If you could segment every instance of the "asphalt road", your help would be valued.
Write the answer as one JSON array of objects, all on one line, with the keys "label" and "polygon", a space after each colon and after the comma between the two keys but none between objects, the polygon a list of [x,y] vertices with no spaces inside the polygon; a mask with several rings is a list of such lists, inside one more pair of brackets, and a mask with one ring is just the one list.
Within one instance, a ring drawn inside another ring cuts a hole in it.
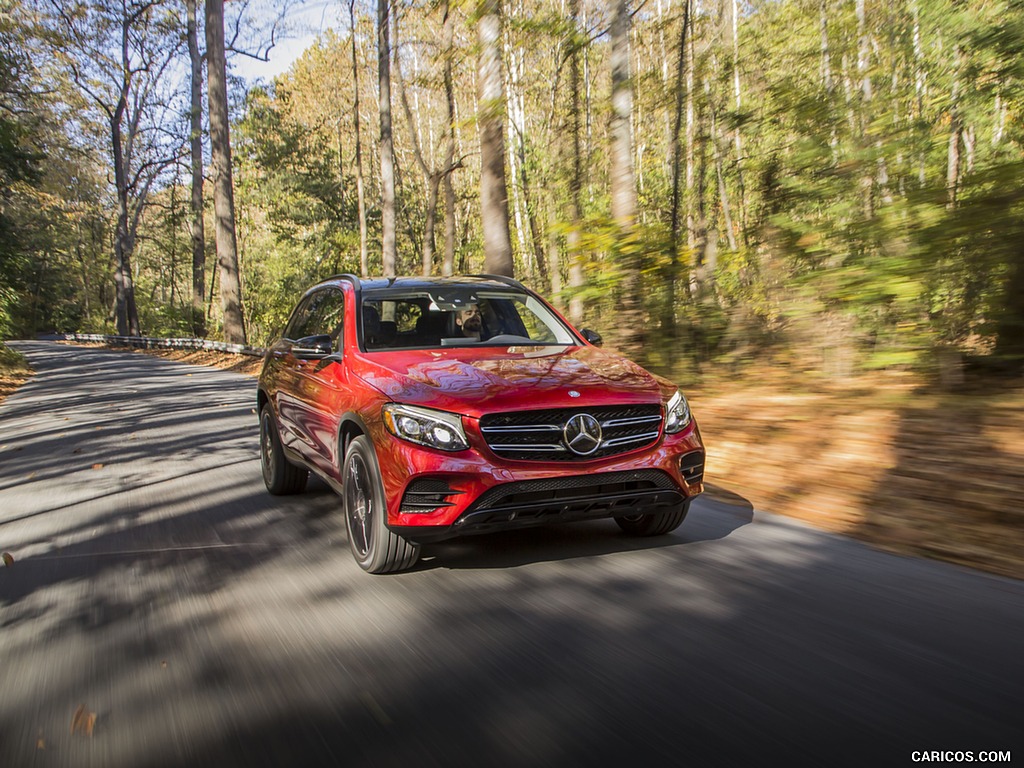
[{"label": "asphalt road", "polygon": [[[758,510],[736,497],[731,504],[702,498],[677,533],[655,540],[629,540],[609,521],[531,530],[432,546],[415,572],[375,578],[360,571],[348,553],[338,501],[324,485],[283,501],[265,493],[260,477],[253,379],[130,353],[21,341],[38,374],[0,407],[0,548],[15,558],[0,574],[0,766],[603,766],[912,765],[915,751],[1011,752],[1012,764],[1024,763],[1024,583],[939,563],[896,557]],[[96,715],[93,733],[70,732],[78,706]]]}]

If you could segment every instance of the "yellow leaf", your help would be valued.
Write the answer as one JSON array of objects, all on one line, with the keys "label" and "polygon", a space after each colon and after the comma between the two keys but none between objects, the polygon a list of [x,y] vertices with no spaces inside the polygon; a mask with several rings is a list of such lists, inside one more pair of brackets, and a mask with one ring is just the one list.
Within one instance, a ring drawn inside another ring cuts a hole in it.
[{"label": "yellow leaf", "polygon": [[96,713],[88,711],[84,704],[80,704],[76,709],[72,717],[70,734],[82,733],[92,738],[95,723],[97,718]]}]

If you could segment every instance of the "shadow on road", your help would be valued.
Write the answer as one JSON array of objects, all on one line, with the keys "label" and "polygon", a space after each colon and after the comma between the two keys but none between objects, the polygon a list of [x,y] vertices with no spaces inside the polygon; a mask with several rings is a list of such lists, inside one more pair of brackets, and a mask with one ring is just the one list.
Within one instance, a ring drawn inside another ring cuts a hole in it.
[{"label": "shadow on road", "polygon": [[753,506],[745,498],[717,486],[709,485],[706,498],[698,498],[693,504],[682,526],[671,534],[647,539],[625,536],[613,521],[608,520],[545,526],[508,532],[471,536],[424,546],[419,570],[436,568],[463,569],[511,568],[534,563],[596,557],[622,552],[634,552],[678,547],[721,539],[753,520]]},{"label": "shadow on road", "polygon": [[[261,487],[250,380],[231,374],[193,372],[163,361],[151,366],[121,353],[52,352],[33,381],[1,407],[8,433],[0,450],[0,549],[14,548],[15,564],[0,571],[0,763],[5,765],[200,766],[452,766],[701,765],[876,765],[905,763],[912,748],[1018,748],[1022,666],[1017,639],[1024,630],[1024,592],[1013,583],[899,558],[761,514],[737,494],[712,485],[676,533],[648,541],[624,537],[611,521],[525,530],[427,546],[421,569],[388,577],[366,576],[350,558],[336,496],[315,480],[301,497],[272,498]],[[69,720],[79,703],[98,715],[93,738],[69,734]],[[114,389],[134,390],[131,431]],[[44,423],[84,413],[77,433]],[[77,392],[71,372],[80,365],[94,395]],[[66,468],[68,451],[83,465]]]}]

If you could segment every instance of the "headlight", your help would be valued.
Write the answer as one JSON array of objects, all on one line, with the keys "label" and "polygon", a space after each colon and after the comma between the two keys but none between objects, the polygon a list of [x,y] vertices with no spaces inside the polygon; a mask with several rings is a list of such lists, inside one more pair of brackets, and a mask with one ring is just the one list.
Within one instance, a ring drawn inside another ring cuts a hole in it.
[{"label": "headlight", "polygon": [[667,404],[666,409],[665,432],[669,434],[674,434],[679,432],[689,425],[691,418],[689,407],[686,398],[677,390]]},{"label": "headlight", "polygon": [[437,449],[448,451],[461,451],[469,447],[461,422],[461,417],[456,414],[404,405],[391,403],[383,406],[383,417],[385,425],[393,435],[411,442]]}]

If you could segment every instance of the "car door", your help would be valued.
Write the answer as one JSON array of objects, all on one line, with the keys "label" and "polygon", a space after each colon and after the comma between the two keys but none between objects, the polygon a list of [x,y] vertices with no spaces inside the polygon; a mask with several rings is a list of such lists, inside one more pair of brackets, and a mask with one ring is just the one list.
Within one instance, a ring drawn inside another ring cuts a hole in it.
[{"label": "car door", "polygon": [[343,340],[347,301],[342,290],[331,287],[318,305],[317,310],[306,329],[307,345],[329,336],[331,353],[327,356],[306,361],[305,365],[297,366],[299,404],[304,441],[307,448],[309,461],[326,473],[333,476],[339,465],[336,455],[338,427],[343,410],[339,405],[338,390],[347,391],[347,378],[344,362]]},{"label": "car door", "polygon": [[[337,287],[326,287],[308,295],[297,308],[289,322],[283,337],[271,351],[272,362],[276,369],[276,402],[282,443],[289,449],[298,453],[309,462],[320,466],[323,441],[319,426],[323,419],[319,402],[316,369],[332,364],[324,358],[327,353],[337,351],[337,340],[340,334],[344,309],[344,295]],[[330,346],[318,352],[314,350],[328,340]]]}]

